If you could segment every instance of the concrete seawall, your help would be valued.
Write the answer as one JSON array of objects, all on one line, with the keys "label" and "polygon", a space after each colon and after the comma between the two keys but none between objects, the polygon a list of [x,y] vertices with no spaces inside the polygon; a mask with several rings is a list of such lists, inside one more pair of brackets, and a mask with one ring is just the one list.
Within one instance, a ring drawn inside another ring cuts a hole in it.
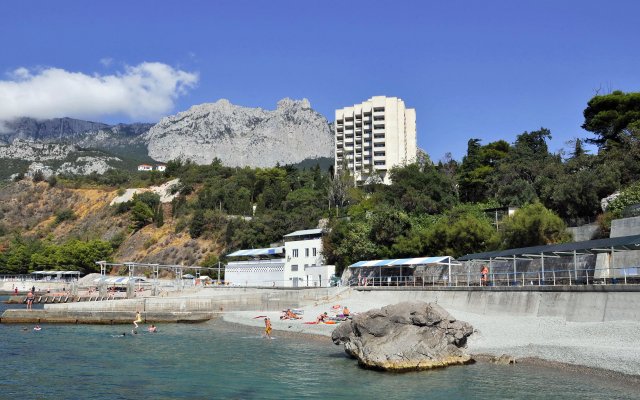
[{"label": "concrete seawall", "polygon": [[[133,312],[103,311],[55,311],[39,310],[11,309],[5,311],[0,319],[1,323],[56,323],[79,324],[127,324],[131,325],[135,316]],[[143,312],[141,315],[144,323],[194,323],[207,321],[215,317],[217,313],[209,312]]]},{"label": "concrete seawall", "polygon": [[389,304],[404,301],[415,301],[436,302],[449,311],[456,310],[478,314],[491,314],[509,316],[548,317],[557,317],[573,322],[640,321],[640,287],[619,285],[608,287],[603,286],[589,287],[555,287],[535,290],[516,288],[461,290],[407,290],[407,288],[389,289],[356,289],[353,298],[360,300]]},{"label": "concrete seawall", "polygon": [[278,311],[288,308],[297,308],[303,305],[330,300],[335,291],[329,288],[303,290],[238,288],[203,288],[198,291],[172,297],[152,297],[104,301],[74,302],[55,304],[45,304],[42,310],[11,309],[5,311],[0,319],[1,323],[43,323],[47,322],[62,323],[131,323],[136,311],[140,311],[145,319],[154,322],[185,322],[206,320],[219,313],[233,311]]},{"label": "concrete seawall", "polygon": [[[392,304],[404,301],[421,301],[438,303],[450,312],[456,310],[473,314],[532,317],[555,317],[574,322],[640,321],[640,287],[628,285],[601,286],[522,288],[448,288],[438,290],[420,290],[404,287],[392,288],[330,288],[302,290],[253,289],[249,288],[207,289],[182,297],[153,297],[112,301],[47,304],[42,312],[60,318],[68,313],[69,320],[82,322],[83,316],[92,321],[105,313],[123,315],[122,320],[130,322],[135,311],[160,316],[175,313],[220,313],[234,311],[278,311],[288,308],[299,308],[316,304],[330,304],[356,300],[363,304]],[[2,318],[1,322],[19,322],[20,318],[32,318],[27,314],[11,314],[9,309]]]}]

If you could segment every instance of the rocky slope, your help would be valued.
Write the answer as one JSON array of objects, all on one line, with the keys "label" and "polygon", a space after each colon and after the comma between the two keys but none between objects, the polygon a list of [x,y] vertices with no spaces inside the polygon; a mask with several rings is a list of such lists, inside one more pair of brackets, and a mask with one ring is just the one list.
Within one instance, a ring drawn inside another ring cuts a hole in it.
[{"label": "rocky slope", "polygon": [[[76,238],[83,240],[99,239],[116,243],[118,248],[113,256],[114,260],[147,263],[180,264],[190,265],[201,263],[210,252],[218,253],[220,251],[215,241],[191,238],[186,230],[176,232],[176,222],[171,213],[171,205],[166,203],[163,207],[165,225],[159,228],[152,224],[134,232],[130,228],[129,214],[118,214],[110,204],[119,194],[117,190],[107,189],[76,189],[59,185],[52,187],[44,182],[34,183],[29,180],[9,183],[0,189],[0,252],[17,232],[24,237],[47,238],[57,243]],[[57,224],[55,222],[57,212],[62,210],[73,210],[74,218]]]},{"label": "rocky slope", "polygon": [[[85,150],[75,145],[67,144],[38,142],[16,139],[9,145],[0,145],[0,165],[3,169],[0,173],[0,179],[5,179],[18,172],[24,172],[28,175],[32,175],[39,170],[43,172],[46,177],[53,174],[79,174],[84,175],[94,173],[102,174],[112,168],[117,168],[121,166],[122,160],[99,151],[91,150]],[[13,160],[22,162],[24,166],[13,171],[8,162]],[[28,165],[25,172],[24,165]]]},{"label": "rocky slope", "polygon": [[176,115],[164,118],[143,136],[148,143],[149,156],[156,160],[163,161],[179,158],[188,159],[201,164],[209,163],[215,158],[220,159],[224,165],[262,167],[295,163],[308,159],[332,156],[333,146],[333,137],[326,119],[311,108],[307,100],[296,101],[288,99],[279,101],[275,111],[237,106],[226,100],[220,100],[215,103],[198,105]]}]

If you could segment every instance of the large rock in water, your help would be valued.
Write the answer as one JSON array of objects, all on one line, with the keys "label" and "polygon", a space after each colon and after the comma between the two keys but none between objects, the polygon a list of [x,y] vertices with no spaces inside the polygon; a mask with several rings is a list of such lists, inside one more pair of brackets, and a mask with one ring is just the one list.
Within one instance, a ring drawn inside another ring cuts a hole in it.
[{"label": "large rock in water", "polygon": [[354,316],[352,320],[341,324],[332,332],[332,340],[336,345],[343,344],[346,353],[356,358],[363,367],[368,368],[395,371],[421,370],[473,362],[471,358],[464,350],[467,337],[473,333],[473,327],[468,323],[457,320],[437,304],[420,302],[391,305]]}]

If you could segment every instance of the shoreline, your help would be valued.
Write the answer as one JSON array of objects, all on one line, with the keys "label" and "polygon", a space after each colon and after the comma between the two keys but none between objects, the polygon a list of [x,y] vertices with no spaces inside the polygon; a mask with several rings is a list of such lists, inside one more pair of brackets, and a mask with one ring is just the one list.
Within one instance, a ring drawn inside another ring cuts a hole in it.
[{"label": "shoreline", "polygon": [[[456,319],[470,323],[474,328],[474,334],[468,338],[467,352],[473,355],[490,354],[496,356],[506,354],[518,360],[534,358],[547,362],[580,367],[595,368],[640,378],[640,322],[626,313],[616,320],[575,321],[564,315],[554,315],[549,312],[556,303],[527,303],[532,305],[524,312],[521,306],[524,298],[516,296],[487,297],[484,303],[477,303],[477,293],[457,293],[452,296],[449,292],[397,291],[361,291],[350,288],[337,288],[312,291],[296,291],[243,288],[227,288],[219,290],[208,288],[169,297],[132,299],[115,302],[92,302],[48,305],[47,310],[99,314],[106,311],[119,311],[128,315],[141,308],[150,312],[181,310],[196,312],[220,313],[225,321],[264,329],[264,316],[270,317],[274,331],[329,336],[336,325],[309,325],[302,322],[313,322],[319,314],[326,311],[333,315],[337,314],[340,306],[347,306],[355,314],[405,301],[425,301],[439,304]],[[612,298],[588,296],[579,304],[558,302],[565,308],[571,306],[581,317],[597,306],[617,311],[623,305],[625,310],[634,310],[640,299],[639,295],[615,294]],[[303,312],[303,320],[280,320],[281,309],[298,308]],[[535,296],[528,296],[526,300],[535,300]]]},{"label": "shoreline", "polygon": [[[554,370],[586,377],[592,377],[640,390],[640,375],[633,375],[606,369],[548,360],[536,357],[525,357],[523,358],[516,358],[516,363],[504,367],[509,368],[518,368],[518,366],[530,366],[539,367],[548,370]],[[276,329],[274,325],[274,332],[278,332],[274,336],[286,338],[290,337],[297,338],[303,338],[307,340],[325,344],[329,347],[334,348],[336,352],[342,354],[347,358],[352,358],[345,353],[343,345],[334,345],[330,338],[330,335],[326,335],[321,332],[316,333],[307,331],[288,330]],[[256,333],[264,333],[263,326],[259,326],[254,324],[249,325],[239,322],[233,322],[226,319],[223,314],[209,322],[216,324],[224,324],[230,327],[239,329],[249,327],[255,330]],[[470,353],[475,363],[484,364],[491,364],[490,359],[495,356],[499,356],[502,354],[474,353]],[[354,358],[354,368],[362,368]],[[464,368],[464,364],[459,366],[450,366],[449,368],[457,367]],[[401,373],[403,372],[388,372],[391,374]],[[430,371],[423,371],[422,372],[427,373]]]},{"label": "shoreline", "polygon": [[[506,354],[518,360],[538,360],[549,365],[556,363],[578,369],[583,368],[610,371],[612,376],[616,374],[640,379],[640,322],[634,321],[576,322],[559,317],[523,315],[511,315],[507,313],[485,313],[481,314],[462,310],[454,305],[437,302],[456,319],[470,323],[474,328],[474,334],[469,337],[467,348],[468,353],[474,356],[489,354],[497,357]],[[337,296],[301,307],[304,312],[304,321],[313,321],[319,313],[331,310],[333,304],[347,305],[354,314],[403,301],[382,293],[378,296],[374,293],[364,294],[355,292],[341,293]],[[264,321],[253,317],[264,315],[271,317],[273,330],[325,336],[330,336],[336,325],[306,325],[299,321],[279,321],[280,312],[272,311],[233,311],[223,313],[224,321],[259,327],[264,327]]]}]

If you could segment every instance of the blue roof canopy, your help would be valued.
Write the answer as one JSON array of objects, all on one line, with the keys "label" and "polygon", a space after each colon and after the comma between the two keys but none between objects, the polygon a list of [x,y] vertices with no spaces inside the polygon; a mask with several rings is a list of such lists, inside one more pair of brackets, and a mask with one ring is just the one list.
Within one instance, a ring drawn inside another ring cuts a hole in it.
[{"label": "blue roof canopy", "polygon": [[249,257],[253,256],[278,255],[284,256],[284,247],[272,247],[274,248],[251,249],[243,250],[239,250],[227,255],[227,257],[245,257],[249,256]]},{"label": "blue roof canopy", "polygon": [[439,256],[435,257],[410,258],[400,259],[375,260],[367,261],[360,261],[349,266],[351,268],[374,267],[394,267],[407,266],[412,267],[420,265],[444,265],[453,264],[457,265],[452,257],[448,256]]}]

